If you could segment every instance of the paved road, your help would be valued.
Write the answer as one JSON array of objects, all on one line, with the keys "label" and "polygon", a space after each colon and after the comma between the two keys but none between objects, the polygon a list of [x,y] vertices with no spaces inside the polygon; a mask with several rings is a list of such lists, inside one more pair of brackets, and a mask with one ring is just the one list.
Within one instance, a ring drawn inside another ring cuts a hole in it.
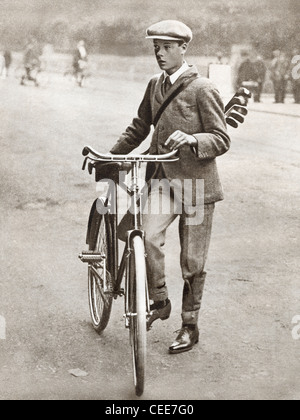
[{"label": "paved road", "polygon": [[[0,237],[0,315],[6,319],[6,340],[0,339],[0,399],[134,399],[128,338],[123,322],[123,300],[115,302],[109,327],[100,338],[91,328],[87,300],[86,267],[78,261],[77,256],[84,246],[86,223],[90,205],[97,193],[91,177],[81,171],[81,148],[87,143],[107,152],[134,114],[143,93],[144,83],[120,81],[112,77],[99,80],[97,86],[81,90],[71,88],[58,81],[46,89],[18,86],[13,79],[0,84],[1,116],[0,139],[1,144]],[[178,261],[177,228],[176,224],[169,229],[167,247],[167,265],[170,293],[174,308],[171,318],[163,323],[157,323],[148,336],[148,367],[145,399],[300,399],[299,362],[300,341],[292,339],[292,318],[300,312],[299,273],[299,218],[300,196],[299,189],[300,155],[299,118],[264,113],[254,108],[245,124],[237,131],[232,130],[232,147],[229,153],[218,159],[226,197],[225,201],[217,205],[213,235],[207,267],[208,277],[201,315],[201,342],[192,352],[170,357],[166,351],[175,336],[173,332],[180,327],[180,305],[182,284]],[[88,373],[86,377],[76,378],[68,372],[76,367]],[[274,112],[273,104],[265,104],[266,110]]]}]

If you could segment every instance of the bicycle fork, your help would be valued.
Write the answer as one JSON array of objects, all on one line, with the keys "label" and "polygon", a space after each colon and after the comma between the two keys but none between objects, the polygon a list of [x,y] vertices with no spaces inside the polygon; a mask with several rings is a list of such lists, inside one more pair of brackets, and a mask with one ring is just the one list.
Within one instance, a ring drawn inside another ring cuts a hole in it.
[{"label": "bicycle fork", "polygon": [[[125,248],[121,266],[125,272],[125,312],[123,316],[125,320],[125,327],[130,329],[130,321],[135,317],[137,317],[137,313],[130,306],[130,296],[132,284],[131,283],[131,269],[130,264],[133,253],[132,240],[135,235],[140,235],[143,239],[144,235],[143,232],[138,230],[133,231],[129,232],[129,237],[126,249]],[[147,322],[151,315],[150,312],[150,303],[147,276],[145,282],[145,288],[146,310],[146,320]],[[147,254],[145,252],[145,258],[147,258]]]}]

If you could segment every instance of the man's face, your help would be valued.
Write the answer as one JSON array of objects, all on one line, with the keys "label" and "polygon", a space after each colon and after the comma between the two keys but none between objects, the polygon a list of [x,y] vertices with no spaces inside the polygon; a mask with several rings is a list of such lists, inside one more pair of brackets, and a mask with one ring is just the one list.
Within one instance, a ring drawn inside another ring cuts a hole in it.
[{"label": "man's face", "polygon": [[170,75],[177,71],[182,65],[184,60],[184,55],[187,48],[187,44],[185,43],[180,44],[178,41],[174,41],[160,40],[154,39],[154,50],[157,61],[160,68],[165,71]]}]

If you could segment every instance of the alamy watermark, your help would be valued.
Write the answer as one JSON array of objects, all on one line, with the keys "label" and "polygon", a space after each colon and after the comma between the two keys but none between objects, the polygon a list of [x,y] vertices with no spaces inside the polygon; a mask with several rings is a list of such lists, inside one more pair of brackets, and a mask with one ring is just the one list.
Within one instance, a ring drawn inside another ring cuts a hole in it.
[{"label": "alamy watermark", "polygon": [[4,317],[0,315],[0,340],[5,340],[6,338],[6,321],[5,317]]},{"label": "alamy watermark", "polygon": [[[139,203],[138,207],[133,205],[131,193],[136,185],[129,187],[124,183],[124,172],[120,171],[118,185],[121,187],[118,193],[120,198],[121,193],[126,194],[127,205],[129,212],[133,214],[137,211],[144,215],[146,214],[157,215],[161,214],[168,215],[166,214],[186,215],[186,225],[202,225],[204,218],[204,179],[173,179],[169,181],[168,179],[151,179],[148,183],[140,179],[135,182],[138,184],[139,196]],[[100,181],[107,183],[110,193],[109,212],[113,214],[117,213],[116,203],[117,185],[112,179],[104,179]],[[107,214],[108,208],[103,206],[99,200],[99,206],[97,203],[97,210],[99,214]],[[97,191],[100,189],[97,183]]]},{"label": "alamy watermark", "polygon": [[292,336],[294,340],[299,340],[300,338],[300,315],[295,315],[292,320],[292,324],[295,324],[294,328],[292,330]]},{"label": "alamy watermark", "polygon": [[294,64],[295,65],[292,70],[292,76],[294,80],[299,80],[300,78],[300,55],[297,55],[292,58],[292,64]]}]

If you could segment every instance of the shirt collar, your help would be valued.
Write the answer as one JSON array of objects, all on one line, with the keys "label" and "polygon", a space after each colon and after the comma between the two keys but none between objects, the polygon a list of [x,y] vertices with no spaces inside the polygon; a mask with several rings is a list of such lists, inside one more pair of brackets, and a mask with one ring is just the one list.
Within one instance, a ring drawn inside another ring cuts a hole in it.
[{"label": "shirt collar", "polygon": [[[172,85],[176,82],[179,77],[187,70],[189,69],[189,66],[185,60],[183,64],[176,72],[169,76],[170,81]],[[164,82],[168,75],[165,71],[164,73]]]}]

